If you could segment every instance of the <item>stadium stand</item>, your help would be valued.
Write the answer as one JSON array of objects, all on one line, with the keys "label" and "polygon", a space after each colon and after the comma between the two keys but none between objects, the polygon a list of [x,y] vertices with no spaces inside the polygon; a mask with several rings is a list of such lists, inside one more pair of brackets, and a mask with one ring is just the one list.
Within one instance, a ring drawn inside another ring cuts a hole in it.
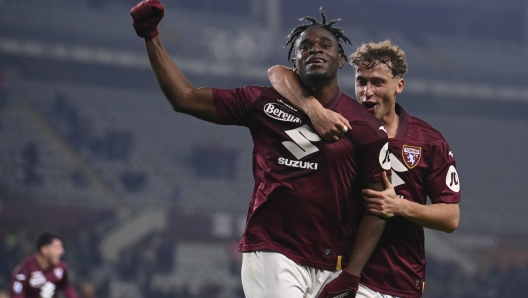
[{"label": "stadium stand", "polygon": [[[60,229],[65,236],[68,261],[79,289],[84,285],[95,287],[98,297],[243,297],[239,282],[239,265],[233,256],[233,239],[238,239],[253,185],[251,158],[252,144],[248,130],[238,127],[221,127],[173,112],[155,85],[145,56],[143,43],[134,35],[127,10],[137,1],[57,0],[0,1],[0,75],[6,74],[0,106],[0,289],[5,288],[13,265],[32,249],[31,234],[45,225]],[[405,49],[410,67],[406,88],[400,102],[411,113],[426,120],[442,132],[450,144],[457,159],[462,185],[461,223],[457,231],[445,238],[446,243],[475,258],[480,270],[469,276],[457,263],[441,262],[428,255],[428,277],[424,297],[522,297],[527,291],[528,259],[524,241],[528,234],[524,216],[528,211],[528,202],[522,198],[522,187],[528,164],[523,157],[528,138],[527,118],[528,106],[526,40],[504,40],[471,36],[455,36],[382,28],[369,28],[345,19],[341,24],[355,45],[372,40],[390,39]],[[265,70],[273,64],[285,64],[287,27],[270,33],[264,21],[245,14],[227,14],[193,10],[175,0],[160,28],[166,46],[198,86],[219,82],[217,86],[229,88],[250,84],[268,85]],[[135,240],[121,250],[118,261],[108,261],[100,247],[112,231],[149,207],[160,207],[168,213],[165,229]],[[349,94],[353,90],[351,68],[342,71],[341,88]],[[242,54],[232,56],[233,48]]]}]

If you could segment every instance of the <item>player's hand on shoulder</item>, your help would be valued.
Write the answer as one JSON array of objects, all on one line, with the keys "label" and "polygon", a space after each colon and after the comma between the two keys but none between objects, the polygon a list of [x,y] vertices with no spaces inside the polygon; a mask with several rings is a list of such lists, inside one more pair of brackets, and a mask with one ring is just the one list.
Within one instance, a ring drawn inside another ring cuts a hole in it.
[{"label": "player's hand on shoulder", "polygon": [[314,111],[311,115],[311,121],[313,126],[315,130],[325,141],[332,142],[337,141],[353,128],[350,125],[348,120],[338,113],[327,109],[322,108]]},{"label": "player's hand on shoulder", "polygon": [[383,172],[382,176],[383,182],[385,186],[385,190],[381,191],[377,191],[370,189],[363,189],[362,191],[364,203],[367,211],[372,214],[382,217],[386,218],[390,218],[398,214],[399,209],[403,199],[397,195],[393,186],[389,180],[385,172]]},{"label": "player's hand on shoulder", "polygon": [[164,15],[164,5],[158,0],[143,0],[132,8],[130,12],[132,19],[133,26],[138,36],[148,39],[155,38],[158,34],[158,30],[157,26],[162,19]]},{"label": "player's hand on shoulder", "polygon": [[318,298],[355,298],[358,290],[359,281],[360,277],[352,274],[343,269],[339,276],[324,286],[323,290],[321,292],[318,296]]}]

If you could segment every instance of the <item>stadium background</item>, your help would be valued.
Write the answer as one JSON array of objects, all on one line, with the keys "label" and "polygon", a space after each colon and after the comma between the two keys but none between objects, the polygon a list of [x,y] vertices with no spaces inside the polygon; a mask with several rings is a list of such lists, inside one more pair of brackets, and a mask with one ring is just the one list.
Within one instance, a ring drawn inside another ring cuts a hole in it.
[{"label": "stadium background", "polygon": [[[94,291],[97,297],[243,297],[239,279],[240,256],[237,249],[253,184],[251,169],[251,139],[245,128],[216,126],[173,112],[156,85],[148,63],[142,40],[135,35],[128,13],[136,0],[0,0],[0,289],[7,289],[10,272],[25,255],[34,251],[34,236],[41,228],[52,228],[64,236],[66,255],[77,288],[84,298]],[[167,13],[159,29],[166,47],[195,86],[236,87],[246,85],[268,85],[266,69],[273,64],[287,64],[286,34],[299,23],[295,20],[308,14],[319,18],[317,10],[322,3],[329,19],[343,18],[339,24],[355,46],[344,48],[348,54],[363,42],[390,39],[406,51],[409,67],[405,90],[398,100],[410,113],[422,118],[441,131],[453,149],[462,183],[461,223],[453,235],[427,231],[426,248],[428,261],[425,297],[526,297],[528,274],[528,202],[524,186],[528,165],[525,150],[528,138],[528,54],[528,1],[518,0],[429,0],[373,1],[227,0],[166,1]],[[353,69],[348,66],[340,72],[340,88],[353,95]]]}]

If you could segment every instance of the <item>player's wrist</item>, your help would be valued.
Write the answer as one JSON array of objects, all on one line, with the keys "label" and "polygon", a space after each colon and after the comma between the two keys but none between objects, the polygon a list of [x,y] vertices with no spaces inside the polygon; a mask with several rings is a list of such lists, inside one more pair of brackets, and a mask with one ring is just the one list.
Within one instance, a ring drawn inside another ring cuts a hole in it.
[{"label": "player's wrist", "polygon": [[357,269],[352,267],[353,266],[348,266],[344,268],[343,269],[341,274],[343,274],[346,276],[350,276],[350,278],[355,277],[359,281],[360,276],[361,272],[361,271]]},{"label": "player's wrist", "polygon": [[325,110],[324,108],[316,98],[312,96],[311,96],[305,99],[305,105],[304,112],[309,116],[311,120],[315,120],[311,117],[316,117],[319,115],[323,115]]},{"label": "player's wrist", "polygon": [[418,205],[417,203],[409,201],[402,196],[397,196],[396,198],[398,201],[397,207],[395,211],[394,212],[395,215],[405,217],[410,217],[414,213],[414,209],[419,206]]},{"label": "player's wrist", "polygon": [[352,278],[357,278],[359,281],[360,275],[360,273],[356,272],[355,272],[352,270],[348,268],[343,268],[342,273],[344,273],[346,275],[351,277]]}]

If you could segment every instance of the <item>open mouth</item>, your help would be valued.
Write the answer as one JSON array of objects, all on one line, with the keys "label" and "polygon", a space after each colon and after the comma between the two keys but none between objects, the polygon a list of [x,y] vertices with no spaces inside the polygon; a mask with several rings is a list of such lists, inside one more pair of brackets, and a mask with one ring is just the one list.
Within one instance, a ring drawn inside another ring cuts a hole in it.
[{"label": "open mouth", "polygon": [[322,64],[326,63],[326,61],[320,58],[312,58],[307,61],[307,64],[311,65],[312,64]]},{"label": "open mouth", "polygon": [[364,102],[362,103],[364,107],[368,110],[371,110],[378,104],[374,102]]}]

